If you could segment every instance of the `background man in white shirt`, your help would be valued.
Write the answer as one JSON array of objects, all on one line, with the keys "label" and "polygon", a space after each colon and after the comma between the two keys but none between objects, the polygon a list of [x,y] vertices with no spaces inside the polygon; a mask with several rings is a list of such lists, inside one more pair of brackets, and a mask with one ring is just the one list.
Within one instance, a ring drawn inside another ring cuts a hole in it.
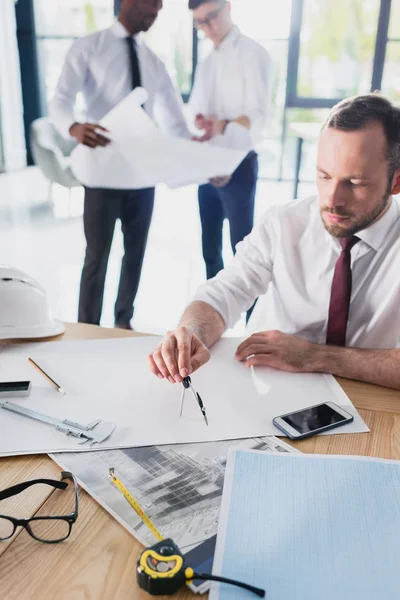
[{"label": "background man in white shirt", "polygon": [[232,21],[229,2],[225,0],[189,0],[189,8],[193,10],[194,23],[212,42],[214,47],[208,57],[197,67],[194,84],[189,103],[190,110],[198,128],[204,130],[203,140],[218,136],[222,146],[249,149],[249,154],[231,177],[221,177],[199,187],[198,197],[202,229],[202,248],[206,267],[207,279],[214,277],[223,267],[222,250],[222,234],[224,217],[229,221],[232,250],[252,230],[254,214],[254,204],[258,173],[258,161],[254,148],[268,117],[272,68],[269,54],[261,45],[242,34]]},{"label": "background man in white shirt", "polygon": [[[119,17],[110,28],[77,40],[72,46],[67,56],[50,110],[50,115],[57,129],[66,137],[73,136],[81,143],[90,147],[105,146],[109,140],[101,134],[102,127],[97,122],[136,87],[141,86],[147,90],[149,98],[144,107],[147,113],[158,120],[160,125],[176,136],[190,137],[181,108],[181,101],[163,63],[138,37],[139,32],[148,30],[154,22],[162,5],[162,0],[122,0]],[[115,308],[115,325],[129,330],[134,301],[138,287],[154,202],[154,188],[138,190],[118,190],[85,188],[84,229],[87,246],[81,281],[78,322],[100,324],[106,271],[116,220],[120,217],[124,241],[124,256],[122,261],[119,287]],[[73,113],[77,92],[82,92],[86,106],[86,123],[77,123]]]},{"label": "background man in white shirt", "polygon": [[270,292],[271,309],[268,314],[263,298],[259,300],[250,322],[258,317],[262,331],[247,338],[238,346],[236,358],[248,365],[264,365],[292,372],[323,372],[400,389],[400,201],[392,196],[400,193],[400,110],[379,94],[370,94],[344,100],[334,107],[321,132],[318,151],[317,176],[318,196],[271,208],[238,247],[232,263],[215,278],[200,287],[193,302],[186,310],[177,329],[169,333],[149,358],[150,368],[158,377],[178,382],[209,360],[209,347],[219,339],[226,328],[232,326],[242,311],[247,310],[257,296]]}]

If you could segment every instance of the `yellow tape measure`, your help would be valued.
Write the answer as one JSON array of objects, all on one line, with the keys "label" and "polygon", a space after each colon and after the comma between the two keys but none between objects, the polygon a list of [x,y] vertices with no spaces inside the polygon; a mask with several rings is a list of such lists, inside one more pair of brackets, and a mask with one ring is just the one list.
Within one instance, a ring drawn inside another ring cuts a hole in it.
[{"label": "yellow tape measure", "polygon": [[131,506],[153,534],[158,541],[163,540],[163,536],[158,530],[137,502],[122,483],[115,475],[113,468],[109,468],[109,475],[111,480],[115,485],[122,493]]},{"label": "yellow tape measure", "polygon": [[109,476],[114,485],[119,489],[136,513],[148,527],[158,541],[158,543],[142,552],[138,559],[137,568],[137,581],[140,588],[146,590],[149,594],[156,595],[169,595],[174,593],[180,589],[186,582],[190,582],[193,577],[193,570],[186,567],[185,561],[184,557],[171,538],[164,540],[162,535],[127,489],[115,474],[114,468],[109,468]]},{"label": "yellow tape measure", "polygon": [[194,572],[192,568],[186,565],[184,556],[171,538],[165,539],[146,514],[115,474],[114,469],[110,467],[109,476],[114,485],[119,489],[136,513],[148,527],[158,541],[155,545],[143,551],[139,557],[137,564],[137,580],[139,587],[152,595],[171,595],[176,592],[186,583],[191,583],[194,579],[219,581],[235,585],[251,591],[260,597],[265,597],[265,591],[253,586],[232,580],[207,574],[199,574]]}]

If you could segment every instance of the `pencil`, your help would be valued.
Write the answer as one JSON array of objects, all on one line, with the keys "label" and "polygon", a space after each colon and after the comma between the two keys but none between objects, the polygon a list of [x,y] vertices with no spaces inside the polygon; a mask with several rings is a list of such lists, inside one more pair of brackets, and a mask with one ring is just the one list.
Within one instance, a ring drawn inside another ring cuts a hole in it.
[{"label": "pencil", "polygon": [[64,395],[66,393],[65,392],[62,387],[58,384],[40,367],[32,358],[28,357],[28,361],[36,368],[40,371],[40,373],[46,377],[56,388],[60,393]]},{"label": "pencil", "polygon": [[162,535],[155,526],[143,510],[138,503],[132,496],[119,479],[115,475],[114,468],[109,468],[109,476],[111,480],[114,484],[122,493],[127,501],[144,523],[148,527],[157,540],[161,541],[164,539]]}]

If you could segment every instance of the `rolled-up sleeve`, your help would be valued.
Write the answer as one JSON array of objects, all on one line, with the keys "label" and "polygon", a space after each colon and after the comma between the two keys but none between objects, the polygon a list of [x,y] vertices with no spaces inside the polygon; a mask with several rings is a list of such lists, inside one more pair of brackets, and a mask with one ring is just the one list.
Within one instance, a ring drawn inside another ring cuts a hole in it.
[{"label": "rolled-up sleeve", "polygon": [[256,225],[251,233],[241,242],[236,246],[236,253],[230,265],[200,287],[193,300],[205,302],[215,309],[223,318],[226,328],[233,327],[242,313],[250,308],[258,296],[266,293],[272,276],[273,255],[272,246],[272,236],[269,224],[268,214]]}]

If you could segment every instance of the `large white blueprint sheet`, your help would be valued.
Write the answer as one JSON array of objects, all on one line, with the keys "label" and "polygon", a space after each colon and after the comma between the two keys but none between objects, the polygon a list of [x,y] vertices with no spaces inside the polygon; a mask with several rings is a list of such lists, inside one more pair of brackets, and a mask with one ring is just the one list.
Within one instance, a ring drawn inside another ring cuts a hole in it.
[{"label": "large white blueprint sheet", "polygon": [[140,87],[132,92],[105,116],[99,123],[109,130],[112,141],[108,146],[92,149],[79,144],[71,154],[71,167],[78,180],[86,186],[117,189],[138,189],[150,187],[163,183],[176,187],[196,183],[203,183],[212,177],[232,174],[240,164],[250,148],[239,150],[217,147],[211,142],[201,143],[168,135],[159,130],[140,105],[146,99],[147,93]]},{"label": "large white blueprint sheet", "polygon": [[[277,415],[324,401],[331,400],[343,405],[355,416],[355,422],[332,431],[340,433],[368,430],[348,398],[330,376],[318,375],[295,376],[281,372],[267,395],[258,395],[250,369],[236,361],[234,354],[240,339],[224,338],[214,346],[210,362],[192,376],[194,386],[204,400],[209,424],[208,428],[191,393],[187,392],[182,419],[179,415],[182,384],[173,385],[154,376],[147,367],[147,357],[159,341],[158,336],[145,337],[7,346],[0,354],[0,381],[32,380],[32,391],[30,397],[9,399],[21,405],[57,418],[86,424],[95,419],[116,423],[116,429],[102,445],[102,449],[177,443],[187,443],[257,437],[282,433],[272,425],[272,418]],[[0,409],[0,455],[98,449],[98,447],[80,446],[75,438],[68,437],[50,426],[10,412]],[[27,360],[30,355],[66,392],[65,396],[60,395]]]},{"label": "large white blueprint sheet", "polygon": [[[296,453],[295,449],[274,436],[261,438],[194,444],[169,445],[83,453],[58,453],[50,456],[65,470],[72,471],[85,490],[89,493],[140,542],[148,546],[154,543],[153,534],[130,506],[120,492],[108,479],[109,468],[115,467],[117,475],[165,538],[171,537],[185,555],[190,552],[188,565],[196,569],[201,568],[201,572],[211,572],[227,456],[227,452],[232,445],[244,449],[252,449],[272,453]],[[208,581],[194,586],[195,591],[203,591],[209,587]],[[192,562],[198,560],[199,554],[202,559],[200,564]],[[204,551],[206,555],[206,564],[203,563]],[[202,543],[209,539],[205,549]]]},{"label": "large white blueprint sheet", "polygon": [[[268,455],[258,452],[237,450],[229,454],[225,479],[213,573],[252,584],[265,590],[267,599],[280,600],[377,600],[397,600],[400,596],[399,540],[400,522],[400,462],[359,457],[292,455]],[[254,597],[251,593],[228,586],[212,587],[210,600],[249,600]]]}]

